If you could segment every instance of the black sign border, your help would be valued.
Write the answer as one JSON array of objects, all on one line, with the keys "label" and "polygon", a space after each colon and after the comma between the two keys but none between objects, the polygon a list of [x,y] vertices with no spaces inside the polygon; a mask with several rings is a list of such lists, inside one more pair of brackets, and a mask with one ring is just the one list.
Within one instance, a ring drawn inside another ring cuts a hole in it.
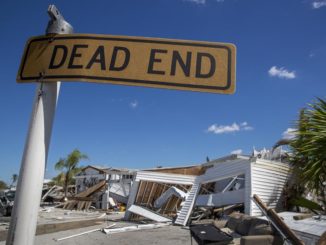
[{"label": "black sign border", "polygon": [[[230,88],[232,81],[232,61],[232,53],[231,49],[227,46],[217,44],[213,44],[203,43],[205,44],[179,41],[161,40],[155,40],[138,38],[136,39],[120,37],[113,37],[89,36],[85,35],[81,36],[76,36],[72,35],[68,36],[59,36],[47,36],[39,38],[33,39],[29,42],[27,47],[25,53],[20,71],[20,80],[24,81],[27,80],[33,80],[37,81],[41,79],[46,80],[47,78],[52,79],[64,80],[65,78],[72,79],[92,79],[105,81],[120,82],[125,82],[127,85],[132,86],[134,85],[129,83],[139,83],[140,85],[145,84],[150,84],[158,86],[162,85],[162,87],[167,86],[183,88],[203,89],[220,91],[227,90]],[[44,74],[37,77],[24,77],[23,74],[24,69],[30,47],[33,42],[43,41],[46,40],[50,42],[57,40],[66,40],[68,39],[77,39],[100,40],[121,41],[134,42],[162,44],[177,45],[182,46],[205,47],[211,48],[224,49],[227,51],[228,58],[227,67],[228,65],[227,78],[227,82],[226,86],[212,86],[200,85],[176,83],[156,81],[131,79],[111,77],[99,77],[95,76],[75,75],[48,75]]]}]

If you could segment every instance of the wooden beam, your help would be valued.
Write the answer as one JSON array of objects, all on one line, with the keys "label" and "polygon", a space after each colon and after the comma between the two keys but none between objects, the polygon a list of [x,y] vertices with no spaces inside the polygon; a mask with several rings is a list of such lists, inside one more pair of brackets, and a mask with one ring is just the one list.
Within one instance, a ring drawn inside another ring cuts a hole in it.
[{"label": "wooden beam", "polygon": [[286,235],[287,239],[288,239],[295,245],[304,245],[304,242],[298,238],[296,234],[288,227],[278,215],[275,211],[274,209],[270,208],[267,207],[258,196],[259,195],[254,194],[253,197],[253,198],[258,206],[263,210],[267,217],[267,218],[271,220],[284,235]]},{"label": "wooden beam", "polygon": [[153,197],[153,194],[156,189],[158,184],[157,183],[153,183],[149,196],[148,201],[151,205],[153,203],[153,199],[152,201]]},{"label": "wooden beam", "polygon": [[92,186],[86,190],[74,196],[77,197],[87,197],[91,195],[96,192],[97,192],[105,186],[106,182],[106,180],[103,180],[98,183]]}]

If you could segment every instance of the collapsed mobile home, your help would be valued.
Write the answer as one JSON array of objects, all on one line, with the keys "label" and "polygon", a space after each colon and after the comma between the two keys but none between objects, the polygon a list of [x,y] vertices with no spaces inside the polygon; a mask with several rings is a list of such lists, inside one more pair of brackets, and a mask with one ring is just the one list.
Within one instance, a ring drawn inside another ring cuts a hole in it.
[{"label": "collapsed mobile home", "polygon": [[179,225],[186,225],[194,208],[199,207],[211,208],[218,207],[222,207],[234,204],[243,204],[244,208],[244,213],[254,216],[261,215],[261,211],[253,202],[251,198],[254,194],[259,195],[264,202],[271,208],[278,210],[282,210],[282,192],[291,174],[291,168],[288,163],[284,163],[279,161],[264,159],[258,156],[254,157],[238,155],[231,155],[225,157],[204,163],[199,165],[182,168],[163,168],[137,172],[131,189],[125,216],[127,220],[139,218],[139,215],[151,219],[157,219],[157,215],[162,216],[162,219],[167,218]]}]

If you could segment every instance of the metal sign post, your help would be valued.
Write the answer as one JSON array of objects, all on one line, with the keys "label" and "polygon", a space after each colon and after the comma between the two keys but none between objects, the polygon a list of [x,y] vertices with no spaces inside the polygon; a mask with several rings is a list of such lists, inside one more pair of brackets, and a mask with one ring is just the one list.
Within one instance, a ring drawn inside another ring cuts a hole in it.
[{"label": "metal sign post", "polygon": [[[36,231],[38,214],[40,203],[45,169],[48,153],[53,121],[61,82],[45,83],[41,80],[36,91],[35,99],[32,113],[29,128],[22,159],[13,211],[9,230],[7,238],[6,245],[33,245]],[[72,26],[66,22],[58,10],[54,5],[50,5],[48,9],[48,13],[51,19],[49,22],[46,32],[48,34],[66,34],[74,32]]]},{"label": "metal sign post", "polygon": [[90,34],[67,34],[69,35],[45,36],[38,36],[30,38],[26,43],[24,53],[17,76],[17,82],[23,83],[32,82],[42,77],[48,82],[54,82],[60,79],[67,81],[79,81],[159,88],[195,91],[228,94],[234,93],[236,76],[236,48],[234,44],[213,42],[137,37]]}]

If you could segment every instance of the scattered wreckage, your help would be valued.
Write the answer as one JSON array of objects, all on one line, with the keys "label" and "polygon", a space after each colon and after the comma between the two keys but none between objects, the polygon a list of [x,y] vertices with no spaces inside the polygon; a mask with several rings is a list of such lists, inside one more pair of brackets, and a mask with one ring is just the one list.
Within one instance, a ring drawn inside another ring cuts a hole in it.
[{"label": "scattered wreckage", "polygon": [[104,168],[90,165],[84,168],[83,168],[81,172],[75,176],[76,182],[76,196],[90,188],[96,185],[105,181],[106,185],[95,193],[93,193],[94,203],[95,208],[100,209],[107,209],[111,207],[116,207],[118,203],[127,204],[130,190],[133,183],[133,178],[136,170],[123,169],[111,168]]},{"label": "scattered wreckage", "polygon": [[15,195],[15,190],[3,190],[1,191],[0,192],[0,214],[2,214],[4,216],[10,216],[13,208]]},{"label": "scattered wreckage", "polygon": [[157,220],[157,215],[170,220],[175,224],[184,226],[190,223],[191,217],[193,211],[202,209],[204,213],[211,209],[213,214],[224,210],[219,208],[234,205],[242,204],[244,213],[253,216],[257,216],[262,214],[261,210],[255,205],[251,198],[255,194],[259,195],[262,199],[269,207],[279,209],[282,205],[282,191],[287,181],[291,174],[291,168],[289,164],[280,162],[263,159],[256,157],[251,157],[236,155],[232,155],[222,158],[199,165],[180,168],[166,168],[154,169],[147,171],[138,171],[135,177],[128,201],[125,217],[126,220],[138,220],[141,216],[148,219]]},{"label": "scattered wreckage", "polygon": [[311,244],[319,240],[326,229],[326,220],[317,227],[318,232],[312,233],[304,233],[303,222],[298,226],[302,228],[295,227],[289,218],[285,223],[277,216],[276,211],[283,212],[283,191],[292,174],[291,166],[287,163],[262,158],[261,156],[255,157],[236,155],[232,155],[195,166],[190,166],[182,168],[163,168],[137,172],[129,197],[125,219],[130,221],[149,220],[157,222],[171,222],[175,225],[190,226],[193,221],[208,218],[218,218],[237,210],[242,212],[249,217],[256,217],[265,215],[283,241],[290,241],[294,244]]},{"label": "scattered wreckage", "polygon": [[[206,223],[209,219],[218,222],[219,218],[226,218],[233,222],[244,223],[244,218],[240,218],[234,211],[241,211],[247,220],[253,220],[251,225],[247,225],[248,230],[245,234],[255,234],[248,228],[257,224],[266,224],[257,216],[266,215],[268,224],[273,226],[283,241],[287,240],[295,244],[308,244],[312,241],[317,242],[323,234],[326,222],[326,218],[323,224],[316,224],[314,231],[305,232],[304,222],[293,222],[288,213],[279,213],[283,220],[277,217],[276,211],[282,211],[283,197],[282,192],[292,174],[291,165],[279,161],[264,159],[259,156],[253,157],[238,155],[232,155],[197,165],[182,167],[149,169],[140,171],[122,170],[110,168],[103,169],[92,166],[85,167],[82,172],[76,176],[76,186],[71,188],[71,193],[65,201],[56,206],[67,210],[86,211],[93,209],[106,211],[113,210],[121,204],[126,206],[126,211],[123,220],[144,223],[123,227],[104,227],[100,229],[94,229],[70,236],[56,239],[59,241],[98,231],[110,234],[147,229],[154,229],[172,224],[182,226],[188,226],[194,236],[196,229],[206,229],[204,224],[201,228],[192,228],[194,224]],[[43,190],[42,202],[44,203],[48,200],[63,200],[63,187],[53,186]],[[245,244],[251,244],[250,236],[240,235],[239,239],[246,240]],[[224,226],[212,229],[220,230],[228,227],[225,220]],[[278,239],[273,236],[267,236],[263,239]],[[314,224],[312,219],[307,224]],[[233,234],[239,231],[234,228]]]}]

